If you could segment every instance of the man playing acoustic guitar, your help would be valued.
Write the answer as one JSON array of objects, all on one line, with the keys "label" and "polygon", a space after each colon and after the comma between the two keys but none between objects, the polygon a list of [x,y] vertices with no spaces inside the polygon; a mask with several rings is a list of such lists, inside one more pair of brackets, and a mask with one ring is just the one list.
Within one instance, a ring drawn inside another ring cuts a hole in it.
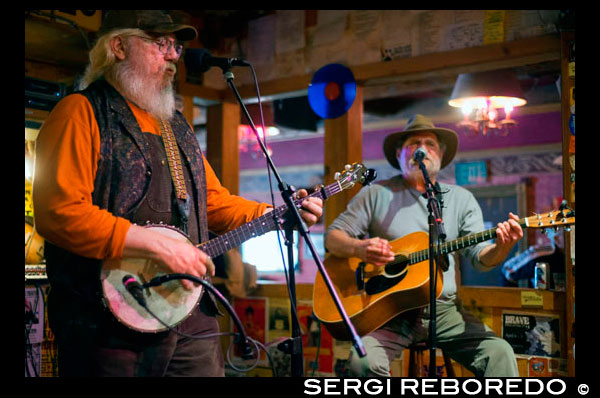
[{"label": "man playing acoustic guitar", "polygon": [[[385,155],[390,164],[401,171],[400,175],[364,188],[352,200],[345,211],[332,223],[327,232],[325,246],[332,255],[344,258],[355,257],[375,266],[384,266],[395,259],[390,242],[418,231],[429,232],[427,201],[423,196],[425,185],[423,174],[413,155],[418,148],[425,148],[427,154],[423,160],[433,185],[440,170],[451,162],[457,152],[458,138],[454,131],[436,127],[429,119],[421,115],[415,115],[409,120],[405,130],[387,136],[383,145]],[[443,272],[443,288],[436,302],[437,322],[437,347],[478,376],[518,376],[517,363],[511,346],[504,340],[498,337],[485,325],[462,308],[457,298],[457,287],[455,279],[455,258],[450,254],[447,272]],[[361,360],[353,348],[350,359],[350,370],[357,376],[390,376],[390,361],[401,355],[404,349],[414,342],[428,341],[429,307],[423,302],[424,307],[402,312],[362,339],[368,356]],[[481,210],[473,195],[465,189],[458,186],[439,183],[439,189],[443,194],[443,221],[448,240],[482,231],[484,226]],[[462,249],[463,253],[478,270],[489,270],[502,262],[523,234],[516,215],[510,213],[508,220],[497,225],[495,243],[485,242]]]}]

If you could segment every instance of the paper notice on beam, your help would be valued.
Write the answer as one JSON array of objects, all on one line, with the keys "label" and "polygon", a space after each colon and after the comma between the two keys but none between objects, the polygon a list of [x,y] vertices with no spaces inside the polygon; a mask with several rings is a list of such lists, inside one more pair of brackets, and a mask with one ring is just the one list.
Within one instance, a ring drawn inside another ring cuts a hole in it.
[{"label": "paper notice on beam", "polygon": [[349,30],[352,37],[352,45],[349,50],[349,64],[355,65],[373,62],[379,62],[381,59],[381,34],[380,11],[366,10],[354,10],[350,12],[350,26]]},{"label": "paper notice on beam", "polygon": [[485,10],[436,10],[422,13],[419,17],[418,41],[419,45],[418,52],[412,55],[420,55],[444,51],[449,51],[483,44],[483,24],[485,16]]},{"label": "paper notice on beam", "polygon": [[370,35],[378,34],[379,30],[380,11],[374,10],[352,10],[350,13],[350,29],[356,40],[366,40]]},{"label": "paper notice on beam", "polygon": [[312,41],[312,46],[320,46],[335,43],[342,39],[346,28],[347,23],[348,11],[346,10],[318,10],[317,17],[317,24],[314,30]]},{"label": "paper notice on beam", "polygon": [[413,56],[413,50],[417,47],[418,29],[418,14],[412,11],[400,10],[391,10],[384,12],[382,17],[383,21],[382,28],[382,56],[383,60],[389,60],[401,58],[405,58]]},{"label": "paper notice on beam", "polygon": [[349,49],[351,46],[351,35],[345,34],[336,42],[326,46],[310,47],[305,50],[305,67],[309,70],[315,71],[324,66],[330,63],[336,63],[347,64]]},{"label": "paper notice on beam", "polygon": [[274,58],[276,26],[275,27],[276,15],[268,15],[263,17],[253,20],[248,23],[248,60],[255,64],[267,64],[272,63]]},{"label": "paper notice on beam", "polygon": [[470,47],[483,45],[483,31],[485,16],[485,10],[456,10],[450,12],[450,23],[444,27],[443,41],[439,51],[450,51]]},{"label": "paper notice on beam", "polygon": [[500,43],[504,41],[505,34],[505,30],[506,10],[485,10],[484,33],[483,45],[496,43]]},{"label": "paper notice on beam", "polygon": [[450,51],[470,47],[479,46],[483,45],[483,20],[479,21],[472,21],[448,25],[445,29],[443,42],[440,51]]},{"label": "paper notice on beam", "polygon": [[485,17],[485,10],[454,10],[450,11],[453,19],[452,23],[456,24],[460,24],[468,22],[483,21]]},{"label": "paper notice on beam", "polygon": [[418,51],[415,55],[423,55],[425,54],[439,52],[443,41],[443,29],[449,22],[451,18],[449,11],[443,10],[425,12],[419,15],[419,27],[418,31],[419,41]]},{"label": "paper notice on beam", "polygon": [[556,26],[559,10],[506,10],[505,35],[506,41],[514,40],[554,33],[557,32]]},{"label": "paper notice on beam", "polygon": [[305,46],[304,26],[305,24],[305,10],[278,10],[276,14],[276,33],[275,50],[277,55],[301,49]]}]

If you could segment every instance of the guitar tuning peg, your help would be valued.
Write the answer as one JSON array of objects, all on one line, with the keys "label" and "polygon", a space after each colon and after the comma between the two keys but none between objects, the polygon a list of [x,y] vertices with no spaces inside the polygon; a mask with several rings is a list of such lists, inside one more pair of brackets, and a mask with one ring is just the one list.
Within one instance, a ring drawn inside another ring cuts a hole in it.
[{"label": "guitar tuning peg", "polygon": [[565,209],[569,209],[568,202],[566,199],[563,199],[563,200],[559,206],[559,210],[562,212]]},{"label": "guitar tuning peg", "polygon": [[549,234],[548,233],[548,232],[547,228],[544,228],[540,231],[545,235]]},{"label": "guitar tuning peg", "polygon": [[345,166],[345,170],[350,170],[352,166],[350,164],[346,164]]},{"label": "guitar tuning peg", "polygon": [[339,180],[339,179],[341,176],[340,172],[336,172],[334,175],[334,180],[337,180],[335,181]]}]

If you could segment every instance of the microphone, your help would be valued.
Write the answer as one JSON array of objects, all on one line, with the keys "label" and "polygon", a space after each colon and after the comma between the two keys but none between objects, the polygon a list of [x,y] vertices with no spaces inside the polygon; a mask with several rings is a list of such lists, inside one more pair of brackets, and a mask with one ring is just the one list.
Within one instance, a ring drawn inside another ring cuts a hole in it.
[{"label": "microphone", "polygon": [[413,160],[416,162],[420,162],[427,156],[427,152],[424,148],[420,147],[414,152],[413,156]]},{"label": "microphone", "polygon": [[143,294],[143,287],[133,276],[128,274],[123,277],[123,284],[128,292],[132,295],[141,306],[146,307],[146,300]]},{"label": "microphone", "polygon": [[186,69],[195,71],[201,73],[208,71],[212,67],[219,67],[225,70],[235,66],[250,66],[250,64],[242,59],[234,58],[214,57],[207,49],[193,48],[189,48],[185,50],[184,58],[184,62]]}]

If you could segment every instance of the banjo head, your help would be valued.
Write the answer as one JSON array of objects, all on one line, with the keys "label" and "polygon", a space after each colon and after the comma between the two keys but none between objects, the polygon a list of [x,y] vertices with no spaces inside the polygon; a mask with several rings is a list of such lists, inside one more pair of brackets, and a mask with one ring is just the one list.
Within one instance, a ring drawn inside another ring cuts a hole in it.
[{"label": "banjo head", "polygon": [[[167,274],[165,270],[150,260],[139,258],[125,258],[121,259],[104,261],[101,274],[101,282],[106,305],[119,321],[126,326],[136,331],[156,333],[168,330],[168,328],[164,325],[139,304],[124,286],[123,279],[126,275],[131,275],[141,284],[147,283],[155,277]],[[186,319],[197,305],[204,290],[202,286],[196,286],[191,290],[186,290],[180,280],[172,280],[161,285],[144,289],[143,293],[146,300],[148,309],[161,320],[170,327],[174,327]],[[174,228],[164,225],[151,225],[146,228],[152,228],[158,232],[192,244],[185,234]]]}]

